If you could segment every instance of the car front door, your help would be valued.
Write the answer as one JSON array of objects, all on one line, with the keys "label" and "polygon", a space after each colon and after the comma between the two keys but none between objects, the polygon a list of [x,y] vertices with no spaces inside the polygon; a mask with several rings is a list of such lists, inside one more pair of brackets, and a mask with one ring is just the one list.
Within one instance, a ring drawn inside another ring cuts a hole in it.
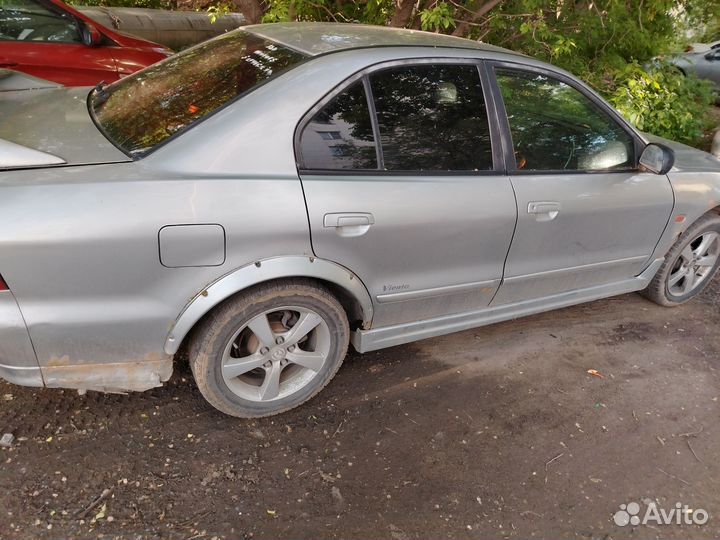
[{"label": "car front door", "polygon": [[33,76],[71,86],[81,86],[94,85],[101,81],[110,82],[118,79],[117,68],[114,60],[105,47],[91,47],[83,43],[81,22],[73,16],[51,3],[38,0],[0,0],[0,67],[20,71]]},{"label": "car front door", "polygon": [[638,171],[637,156],[642,147],[641,142],[609,107],[568,77],[514,64],[495,64],[492,73],[499,109],[505,109],[507,146],[512,148],[507,165],[518,204],[518,223],[506,264],[504,282],[493,302],[493,306],[540,298],[570,291],[592,288],[632,278],[644,269],[669,219],[673,206],[673,193],[667,176]]},{"label": "car front door", "polygon": [[311,110],[305,122],[301,123],[296,144],[297,158],[308,210],[315,255],[340,263],[358,275],[365,284],[375,304],[374,326],[386,326],[487,307],[501,281],[504,260],[511,240],[516,218],[515,200],[509,180],[503,172],[502,155],[492,105],[486,107],[479,62],[414,62],[381,66],[355,76]]}]

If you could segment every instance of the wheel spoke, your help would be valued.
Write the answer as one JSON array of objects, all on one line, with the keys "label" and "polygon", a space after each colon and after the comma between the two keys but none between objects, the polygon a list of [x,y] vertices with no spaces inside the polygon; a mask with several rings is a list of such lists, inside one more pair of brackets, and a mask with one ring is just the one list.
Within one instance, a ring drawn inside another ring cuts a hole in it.
[{"label": "wheel spoke", "polygon": [[701,243],[699,245],[694,251],[694,253],[698,258],[704,256],[708,251],[713,242],[718,238],[718,234],[714,232],[706,232],[702,237]]},{"label": "wheel spoke", "polygon": [[668,282],[668,286],[672,287],[673,286],[677,284],[681,279],[687,275],[687,270],[684,270],[680,269],[677,271],[669,277]]},{"label": "wheel spoke", "polygon": [[266,314],[260,314],[251,320],[248,326],[264,347],[272,347],[275,343],[275,336],[271,328]]},{"label": "wheel spoke", "polygon": [[692,269],[686,272],[682,293],[685,294],[689,293],[692,289],[694,285],[695,281],[695,274]]},{"label": "wheel spoke", "polygon": [[682,251],[680,255],[683,260],[688,263],[692,261],[694,255],[690,244],[688,244]]},{"label": "wheel spoke", "polygon": [[236,359],[235,358],[231,358],[222,365],[223,374],[228,378],[236,377],[244,374],[254,369],[261,367],[266,360],[264,356],[256,353],[245,357]]},{"label": "wheel spoke", "polygon": [[701,267],[710,267],[714,266],[717,260],[717,255],[707,255],[699,257],[696,261],[696,264]]},{"label": "wheel spoke", "polygon": [[296,345],[302,338],[306,336],[316,327],[321,323],[322,319],[316,313],[302,313],[295,325],[288,331],[285,337],[285,345],[287,346]]},{"label": "wheel spoke", "polygon": [[288,361],[307,368],[313,371],[318,372],[323,366],[326,356],[319,352],[314,352],[304,351],[296,349],[294,352],[288,352],[286,357]]},{"label": "wheel spoke", "polygon": [[283,368],[278,362],[274,362],[270,368],[266,370],[265,378],[259,390],[259,395],[261,400],[270,400],[275,398],[279,395],[280,387],[280,376]]}]

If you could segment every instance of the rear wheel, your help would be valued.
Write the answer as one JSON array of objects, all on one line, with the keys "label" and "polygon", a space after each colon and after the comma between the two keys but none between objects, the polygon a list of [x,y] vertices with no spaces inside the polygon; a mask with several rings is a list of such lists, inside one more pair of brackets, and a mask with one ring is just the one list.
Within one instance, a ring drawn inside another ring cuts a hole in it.
[{"label": "rear wheel", "polygon": [[716,274],[720,261],[720,216],[713,213],[702,217],[681,235],[666,256],[665,261],[649,286],[643,293],[646,297],[663,306],[676,306],[688,301],[702,292]]},{"label": "rear wheel", "polygon": [[348,322],[342,307],[329,291],[308,281],[299,280],[261,286],[247,293],[242,294],[222,304],[203,321],[193,338],[190,349],[190,362],[196,382],[203,396],[220,411],[238,417],[256,417],[273,415],[297,406],[311,398],[329,382],[338,370],[347,351],[349,336]]}]

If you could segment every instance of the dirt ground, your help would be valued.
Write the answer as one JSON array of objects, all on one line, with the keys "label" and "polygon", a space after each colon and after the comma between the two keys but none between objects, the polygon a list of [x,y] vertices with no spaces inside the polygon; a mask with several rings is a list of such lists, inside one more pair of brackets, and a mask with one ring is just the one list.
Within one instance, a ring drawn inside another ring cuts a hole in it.
[{"label": "dirt ground", "polygon": [[[184,365],[163,389],[123,396],[21,388],[0,382],[0,431],[15,434],[14,446],[0,450],[0,537],[4,539],[117,537],[122,538],[461,538],[715,538],[720,536],[720,331],[720,285],[718,281],[696,302],[674,309],[661,308],[633,294],[364,355],[350,354],[335,381],[307,405],[269,420],[244,421],[222,416],[203,402]],[[616,525],[612,517],[621,504],[652,500],[668,511],[678,502],[708,512],[706,525]]]}]

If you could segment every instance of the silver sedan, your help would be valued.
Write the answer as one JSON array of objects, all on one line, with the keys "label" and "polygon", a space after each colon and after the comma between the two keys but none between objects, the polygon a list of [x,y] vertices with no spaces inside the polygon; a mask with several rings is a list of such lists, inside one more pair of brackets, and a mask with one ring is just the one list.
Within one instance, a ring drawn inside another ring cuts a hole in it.
[{"label": "silver sedan", "polygon": [[688,52],[670,58],[667,60],[685,75],[692,74],[699,78],[708,80],[715,86],[716,90],[720,90],[720,42],[716,42],[709,45],[705,48],[698,47]]},{"label": "silver sedan", "polygon": [[17,384],[108,391],[146,390],[169,380],[178,351],[186,351],[199,389],[211,404],[227,414],[250,417],[274,414],[299,405],[318,393],[338,371],[350,343],[361,353],[637,290],[662,306],[677,306],[700,293],[716,273],[720,251],[720,161],[709,154],[640,133],[580,80],[550,65],[492,46],[446,36],[389,28],[307,23],[250,26],[196,46],[111,85],[87,89],[44,88],[6,93],[0,100],[0,274],[0,376]]}]

